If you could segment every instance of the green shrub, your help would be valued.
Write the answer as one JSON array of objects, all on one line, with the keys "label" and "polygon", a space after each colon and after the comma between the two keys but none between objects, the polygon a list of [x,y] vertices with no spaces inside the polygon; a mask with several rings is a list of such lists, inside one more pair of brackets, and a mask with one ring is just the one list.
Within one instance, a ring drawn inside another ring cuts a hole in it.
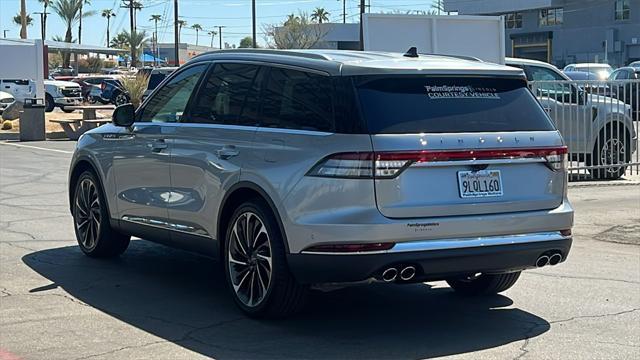
[{"label": "green shrub", "polygon": [[13,128],[13,124],[12,121],[8,120],[6,120],[2,122],[2,126],[1,129],[4,130],[9,130]]}]

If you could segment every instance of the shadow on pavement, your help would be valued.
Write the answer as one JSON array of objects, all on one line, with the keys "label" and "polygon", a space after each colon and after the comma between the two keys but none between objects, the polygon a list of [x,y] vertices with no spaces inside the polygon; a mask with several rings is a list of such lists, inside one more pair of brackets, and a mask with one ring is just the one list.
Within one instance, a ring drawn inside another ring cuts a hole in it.
[{"label": "shadow on pavement", "polygon": [[30,290],[34,292],[46,291],[59,287],[81,301],[135,327],[201,354],[221,359],[238,358],[384,358],[423,358],[464,353],[491,348],[540,335],[549,329],[549,323],[533,314],[514,308],[505,308],[513,304],[510,299],[500,295],[487,298],[464,298],[457,296],[448,288],[433,289],[426,285],[375,285],[349,288],[328,293],[314,293],[304,312],[292,319],[276,321],[259,321],[246,318],[235,308],[217,263],[209,259],[138,240],[133,242],[123,257],[115,260],[98,260],[87,258],[74,246],[44,250],[25,255],[22,260],[31,268],[53,282]]}]

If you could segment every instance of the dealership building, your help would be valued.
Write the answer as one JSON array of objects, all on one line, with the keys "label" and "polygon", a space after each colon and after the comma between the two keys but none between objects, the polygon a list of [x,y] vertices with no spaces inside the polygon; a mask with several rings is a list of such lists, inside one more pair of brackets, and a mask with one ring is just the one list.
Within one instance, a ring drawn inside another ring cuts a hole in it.
[{"label": "dealership building", "polygon": [[507,56],[535,59],[549,62],[561,67],[567,64],[577,62],[607,62],[613,66],[618,67],[640,59],[640,0],[444,0],[445,10],[463,15],[504,15],[506,28],[505,47]]}]

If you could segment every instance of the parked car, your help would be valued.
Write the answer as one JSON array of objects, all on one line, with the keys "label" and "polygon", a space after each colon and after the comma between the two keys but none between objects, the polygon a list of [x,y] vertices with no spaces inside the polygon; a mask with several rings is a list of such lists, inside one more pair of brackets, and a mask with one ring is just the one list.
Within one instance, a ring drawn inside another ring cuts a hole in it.
[{"label": "parked car", "polygon": [[594,73],[598,78],[600,80],[606,80],[613,71],[613,68],[609,64],[597,63],[578,63],[576,64],[570,64],[564,67],[563,71],[566,72],[581,71]]},{"label": "parked car", "polygon": [[72,81],[77,83],[81,86],[82,90],[82,95],[85,100],[90,103],[94,103],[98,101],[102,98],[101,89],[101,85],[104,80],[109,79],[114,79],[114,76],[85,76],[81,77],[75,77]]},{"label": "parked car", "polygon": [[[631,105],[633,111],[635,116],[632,117],[635,119],[640,119],[639,113],[640,111],[640,80],[640,71],[640,67],[624,67],[617,69],[610,75],[609,80],[627,80],[625,81],[616,81],[612,83],[613,89],[613,96],[627,104]],[[628,81],[630,80],[636,80],[634,81]]]},{"label": "parked car", "polygon": [[116,105],[121,105],[129,103],[129,97],[126,91],[122,86],[122,84],[119,79],[116,78],[112,79],[105,79],[101,84],[101,101],[104,103],[110,103]]},{"label": "parked car", "polygon": [[24,99],[28,98],[32,98],[36,96],[36,89],[35,82],[31,80],[25,79],[0,79],[0,91],[2,91],[10,94],[18,101],[24,102]]},{"label": "parked car", "polygon": [[604,82],[595,74],[591,72],[581,71],[565,71],[564,74],[572,80],[584,81],[584,83],[580,83],[579,87],[583,89],[587,92],[591,94],[595,94],[607,96],[612,96],[611,88],[608,84]]},{"label": "parked car", "polygon": [[0,115],[3,113],[4,109],[14,102],[15,102],[15,100],[14,96],[9,93],[2,91],[0,91]]},{"label": "parked car", "polygon": [[628,65],[629,67],[640,68],[640,61],[635,61],[633,62]]},{"label": "parked car", "polygon": [[245,313],[257,317],[282,317],[300,308],[310,286],[380,282],[404,284],[445,279],[454,290],[467,295],[495,294],[513,286],[523,270],[563,262],[570,250],[573,211],[566,197],[567,181],[566,144],[529,89],[522,69],[441,56],[405,56],[393,53],[319,50],[290,51],[242,49],[201,54],[171,74],[135,112],[131,103],[117,107],[112,123],[90,130],[79,139],[70,166],[69,200],[79,247],[89,257],[111,257],[124,252],[132,235],[221,258],[232,298]]},{"label": "parked car", "polygon": [[45,93],[45,111],[49,112],[53,111],[55,107],[58,107],[65,112],[73,112],[65,107],[69,106],[74,106],[81,105],[83,101],[82,92],[80,85],[74,82],[55,80],[44,80]]},{"label": "parked car", "polygon": [[[80,105],[83,99],[80,85],[74,82],[47,79],[49,80],[44,80],[45,96],[45,111],[49,112],[53,111],[56,106],[68,113],[72,111],[65,108],[66,106],[75,105]],[[36,86],[33,80],[2,79],[0,82],[0,89],[13,95],[16,100],[24,102],[24,99],[36,97]]]},{"label": "parked car", "polygon": [[160,68],[156,68],[152,69],[149,75],[149,80],[147,88],[143,95],[143,99],[150,95],[153,90],[170,74],[178,68],[176,67],[162,67]]},{"label": "parked car", "polygon": [[[554,121],[566,141],[572,159],[585,162],[589,165],[602,166],[628,163],[631,159],[631,155],[637,150],[637,135],[631,116],[631,107],[611,97],[587,93],[577,85],[563,82],[571,80],[568,76],[560,71],[553,65],[540,61],[517,58],[506,58],[506,64],[523,69],[529,81],[542,82],[535,85],[535,93],[538,99]],[[626,166],[613,166],[603,169],[593,169],[593,175],[598,178],[609,179],[616,179],[623,175],[626,170]],[[556,84],[552,81],[562,81]]]}]

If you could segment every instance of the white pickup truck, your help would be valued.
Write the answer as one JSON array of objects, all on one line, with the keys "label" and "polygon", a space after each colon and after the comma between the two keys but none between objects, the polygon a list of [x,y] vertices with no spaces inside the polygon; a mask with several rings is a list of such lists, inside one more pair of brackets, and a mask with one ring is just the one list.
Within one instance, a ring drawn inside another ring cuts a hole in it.
[{"label": "white pickup truck", "polygon": [[[79,84],[73,82],[54,80],[44,80],[45,92],[45,111],[49,112],[53,111],[56,106],[68,113],[74,110],[65,110],[66,106],[80,105],[83,101],[81,88]],[[0,79],[0,90],[11,94],[18,101],[23,101],[27,98],[32,98],[36,96],[35,82],[31,80],[19,79]]]}]

